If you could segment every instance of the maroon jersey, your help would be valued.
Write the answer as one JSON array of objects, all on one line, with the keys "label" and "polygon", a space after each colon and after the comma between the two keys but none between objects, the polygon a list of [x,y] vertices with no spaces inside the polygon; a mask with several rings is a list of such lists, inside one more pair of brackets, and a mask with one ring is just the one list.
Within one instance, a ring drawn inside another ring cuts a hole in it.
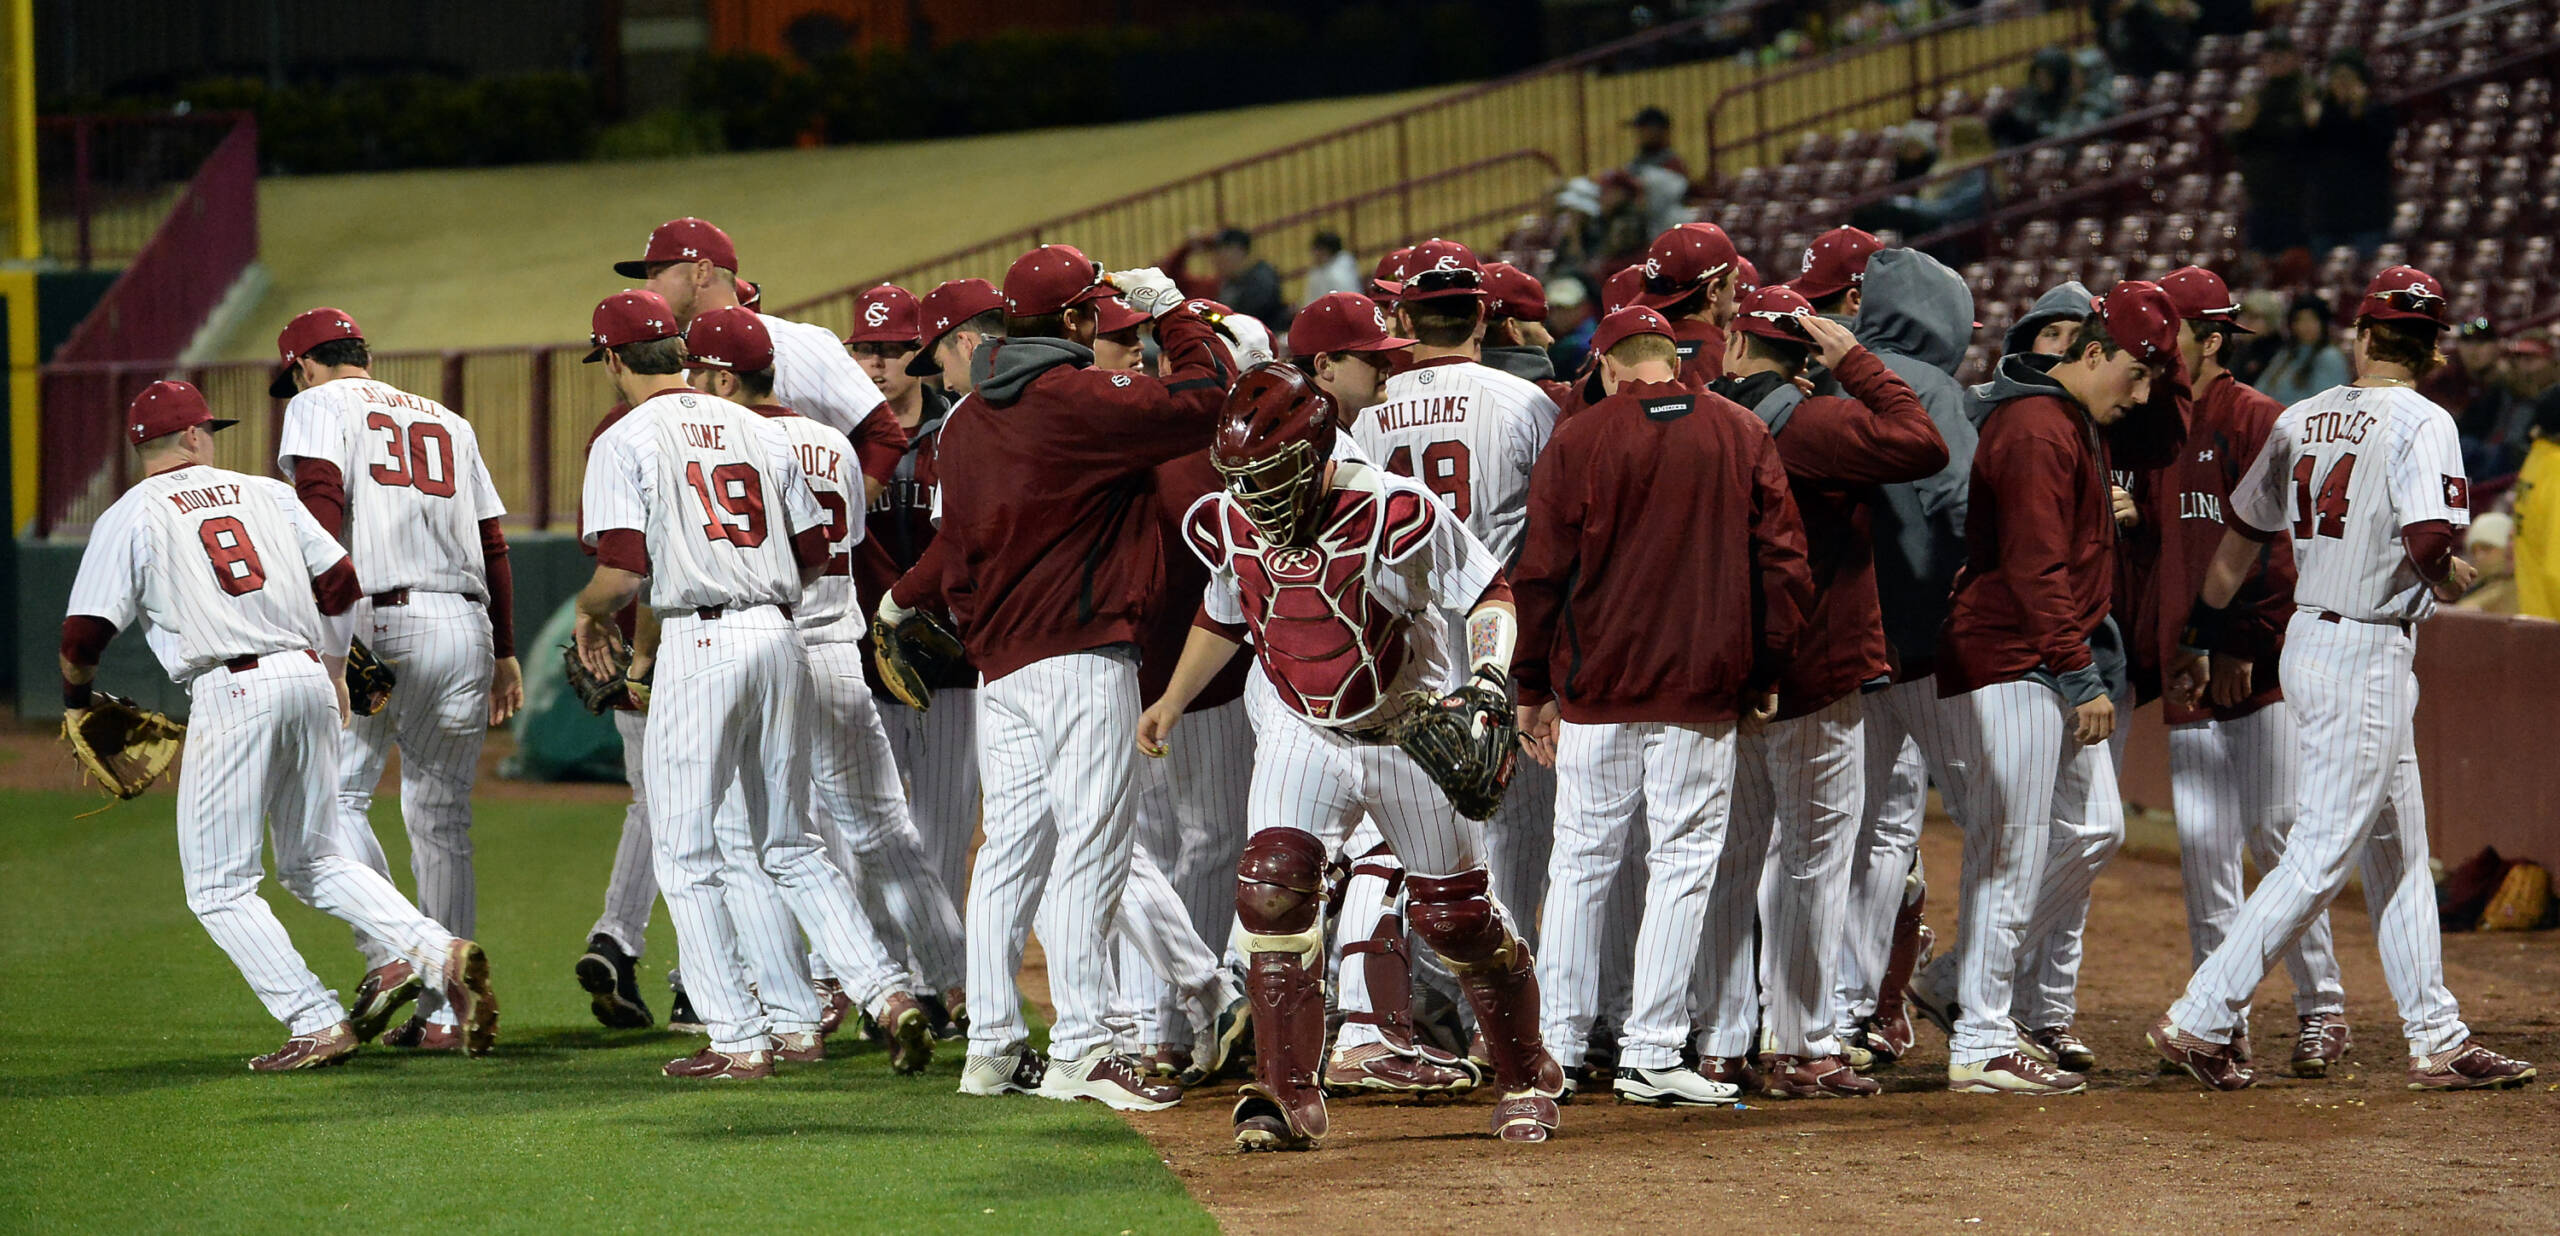
[{"label": "maroon jersey", "polygon": [[[1139,682],[1142,699],[1152,702],[1164,693],[1188,638],[1210,577],[1207,566],[1185,544],[1181,526],[1190,508],[1204,496],[1222,490],[1222,483],[1205,450],[1166,463],[1155,470],[1154,510],[1161,523],[1164,543],[1165,585],[1162,600],[1150,617],[1140,644]],[[1227,704],[1241,697],[1251,661],[1237,656],[1196,696],[1185,712],[1194,712]]]},{"label": "maroon jersey", "polygon": [[1514,672],[1527,701],[1556,697],[1565,720],[1586,724],[1647,722],[1710,723],[1737,719],[1746,693],[1768,690],[1797,642],[1812,589],[1803,530],[1776,445],[1755,415],[1720,396],[1675,383],[1627,383],[1561,427],[1532,472],[1526,542],[1514,582],[1521,627]]},{"label": "maroon jersey", "polygon": [[1675,344],[1680,360],[1679,380],[1683,384],[1699,390],[1723,376],[1727,334],[1724,329],[1703,318],[1685,317],[1671,323]]},{"label": "maroon jersey", "polygon": [[[2143,517],[2160,528],[2160,552],[2146,612],[2149,622],[2132,634],[2132,642],[2162,665],[2175,655],[2178,639],[2226,529],[2225,506],[2234,486],[2259,454],[2284,405],[2224,373],[2196,395],[2190,439],[2173,464],[2148,474],[2158,501]],[[2188,709],[2164,701],[2164,720],[2174,724],[2208,719],[2238,720],[2283,697],[2276,675],[2285,628],[2292,615],[2296,568],[2289,536],[2279,531],[2260,548],[2260,557],[2233,599],[2233,650],[2255,660],[2257,693],[2235,707]]]}]

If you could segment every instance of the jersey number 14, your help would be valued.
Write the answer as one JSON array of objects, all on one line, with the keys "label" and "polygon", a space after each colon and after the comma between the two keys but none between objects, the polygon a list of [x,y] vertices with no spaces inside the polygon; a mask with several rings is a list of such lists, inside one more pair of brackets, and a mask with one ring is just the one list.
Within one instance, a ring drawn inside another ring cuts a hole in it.
[{"label": "jersey number 14", "polygon": [[2298,459],[2294,469],[2296,519],[2292,532],[2297,541],[2317,536],[2335,539],[2343,537],[2349,509],[2348,491],[2357,456],[2350,453],[2341,456],[2320,482],[2315,500],[2313,488],[2317,457],[2307,454]]}]

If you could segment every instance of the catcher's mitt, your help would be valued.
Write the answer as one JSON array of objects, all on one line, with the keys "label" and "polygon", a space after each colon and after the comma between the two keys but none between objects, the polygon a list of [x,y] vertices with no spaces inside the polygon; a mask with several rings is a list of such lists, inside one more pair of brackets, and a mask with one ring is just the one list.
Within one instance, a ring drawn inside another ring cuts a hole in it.
[{"label": "catcher's mitt", "polygon": [[1443,698],[1421,698],[1393,723],[1392,740],[1440,786],[1460,815],[1483,821],[1495,811],[1512,778],[1519,749],[1515,697],[1507,675],[1481,673],[1457,691]]},{"label": "catcher's mitt", "polygon": [[375,716],[383,710],[398,679],[390,663],[380,659],[359,639],[351,642],[345,665],[345,677],[351,708],[356,715]]},{"label": "catcher's mitt", "polygon": [[920,712],[928,710],[934,685],[949,682],[966,657],[958,636],[939,617],[921,610],[911,611],[894,623],[875,614],[871,626],[875,666],[884,685],[903,703]]},{"label": "catcher's mitt", "polygon": [[2538,929],[2546,918],[2552,902],[2551,875],[2546,869],[2531,861],[2520,861],[2509,867],[2477,924],[2482,931],[2513,931]]},{"label": "catcher's mitt", "polygon": [[128,699],[96,691],[88,707],[65,711],[61,732],[85,774],[120,799],[137,797],[164,772],[181,750],[186,729],[162,714],[144,710]]},{"label": "catcher's mitt", "polygon": [[572,691],[590,714],[599,714],[631,697],[627,673],[630,657],[627,645],[615,649],[616,660],[611,677],[600,678],[589,670],[579,657],[576,647],[573,643],[561,645],[566,681]]}]

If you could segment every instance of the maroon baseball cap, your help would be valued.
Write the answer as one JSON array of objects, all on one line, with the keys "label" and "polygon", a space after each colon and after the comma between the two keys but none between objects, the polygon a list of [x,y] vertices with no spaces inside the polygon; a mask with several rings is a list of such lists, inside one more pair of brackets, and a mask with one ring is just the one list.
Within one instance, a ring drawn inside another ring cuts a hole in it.
[{"label": "maroon baseball cap", "polygon": [[1635,302],[1656,309],[1667,308],[1697,291],[1718,273],[1735,265],[1739,255],[1724,231],[1713,223],[1684,223],[1667,230],[1653,240],[1639,269],[1644,285]]},{"label": "maroon baseball cap", "polygon": [[1484,264],[1484,289],[1489,317],[1543,322],[1550,315],[1545,288],[1537,279],[1510,263],[1497,261]]},{"label": "maroon baseball cap", "polygon": [[1364,352],[1387,351],[1414,346],[1415,340],[1393,336],[1388,317],[1371,298],[1354,292],[1334,292],[1314,300],[1297,314],[1287,336],[1293,356],[1311,357],[1330,352]]},{"label": "maroon baseball cap", "polygon": [[603,299],[594,310],[591,319],[591,351],[583,359],[587,363],[600,362],[609,348],[679,336],[676,317],[665,300],[655,293],[643,290],[624,290]]},{"label": "maroon baseball cap", "polygon": [[2231,295],[2223,279],[2210,270],[2191,265],[2171,272],[2158,281],[2160,288],[2166,293],[2182,320],[2198,320],[2222,322],[2243,333],[2255,333],[2237,322],[2241,307]]},{"label": "maroon baseball cap", "polygon": [[1673,330],[1669,322],[1654,308],[1634,304],[1608,314],[1597,327],[1590,345],[1590,351],[1594,356],[1604,354],[1619,343],[1636,336],[1650,334],[1673,338]]},{"label": "maroon baseball cap", "polygon": [[1754,263],[1737,253],[1735,260],[1737,275],[1737,294],[1747,294],[1763,286],[1763,280]]},{"label": "maroon baseball cap", "polygon": [[1009,317],[1023,318],[1052,314],[1115,294],[1119,290],[1108,281],[1100,264],[1092,261],[1073,245],[1040,245],[1021,256],[1009,268],[1003,280],[1003,306]]},{"label": "maroon baseball cap", "polygon": [[2180,364],[2178,343],[2180,316],[2170,297],[2159,285],[2146,281],[2127,280],[2117,283],[2106,295],[2094,299],[2093,305],[2112,340],[2143,363],[2158,368]]},{"label": "maroon baseball cap", "polygon": [[2369,284],[2357,310],[2357,319],[2371,318],[2388,321],[2416,321],[2429,323],[2440,328],[2446,325],[2449,306],[2441,284],[2436,278],[2414,267],[2399,265],[2382,270]]},{"label": "maroon baseball cap", "polygon": [[727,370],[737,373],[752,373],[770,368],[774,361],[774,347],[768,330],[755,311],[737,305],[699,313],[684,333],[685,348],[693,365]]},{"label": "maroon baseball cap", "polygon": [[733,276],[733,291],[740,306],[750,309],[756,309],[760,306],[761,294],[760,286],[750,281]]},{"label": "maroon baseball cap", "polygon": [[947,281],[937,286],[921,300],[918,311],[921,346],[919,352],[908,360],[905,370],[911,376],[934,376],[942,371],[933,358],[935,349],[946,334],[976,317],[1005,307],[1005,298],[986,279],[968,278]]},{"label": "maroon baseball cap", "polygon": [[1802,320],[1815,313],[1809,299],[1787,284],[1778,284],[1760,288],[1739,300],[1732,325],[1735,330],[1765,338],[1802,344],[1810,341]]},{"label": "maroon baseball cap", "polygon": [[651,265],[674,262],[686,262],[709,259],[715,267],[735,272],[739,267],[732,241],[720,228],[700,218],[684,217],[660,225],[650,233],[642,259],[616,262],[614,272],[624,278],[647,279]]},{"label": "maroon baseball cap", "polygon": [[128,404],[127,419],[129,440],[136,445],[201,424],[218,431],[236,424],[237,420],[213,418],[202,394],[194,385],[181,381],[158,381],[145,388]]},{"label": "maroon baseball cap", "polygon": [[1370,288],[1371,298],[1381,303],[1391,303],[1401,291],[1401,284],[1407,273],[1407,264],[1413,252],[1413,246],[1402,246],[1381,257],[1374,270]]},{"label": "maroon baseball cap", "polygon": [[1405,264],[1406,274],[1397,293],[1400,301],[1464,298],[1480,299],[1484,296],[1485,268],[1469,247],[1459,242],[1435,237],[1414,247]]},{"label": "maroon baseball cap", "polygon": [[895,284],[884,283],[864,291],[857,297],[853,307],[854,327],[844,338],[844,343],[919,343],[922,333],[919,301],[911,292]]},{"label": "maroon baseball cap", "polygon": [[1802,273],[1789,284],[1809,301],[1834,295],[1861,283],[1870,258],[1884,247],[1877,237],[1859,228],[1845,226],[1832,229],[1817,236],[1806,249]]},{"label": "maroon baseball cap", "polygon": [[1113,295],[1094,302],[1097,316],[1097,334],[1113,334],[1143,325],[1150,320],[1149,316],[1131,306],[1121,297]]},{"label": "maroon baseball cap", "polygon": [[296,393],[293,383],[295,361],[316,346],[340,339],[362,340],[364,336],[352,317],[343,310],[324,306],[308,310],[292,319],[278,335],[279,367],[271,379],[269,394],[276,398],[290,398]]},{"label": "maroon baseball cap", "polygon": [[1614,273],[1605,281],[1601,298],[1603,316],[1637,303],[1643,291],[1644,275],[1641,265],[1631,265]]}]

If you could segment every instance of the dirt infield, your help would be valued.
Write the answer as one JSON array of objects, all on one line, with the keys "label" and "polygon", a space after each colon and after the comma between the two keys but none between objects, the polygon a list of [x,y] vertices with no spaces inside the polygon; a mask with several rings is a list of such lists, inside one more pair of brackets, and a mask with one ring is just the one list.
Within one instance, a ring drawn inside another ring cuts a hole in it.
[{"label": "dirt infield", "polygon": [[[2560,936],[2463,934],[2445,938],[2448,978],[2472,1027],[2499,1049],[2544,1063],[2546,1077],[2523,1092],[2423,1096],[2404,1089],[2404,1050],[2360,899],[2342,899],[2335,919],[2357,1044],[2341,1076],[2327,1081],[2276,1080],[2236,1095],[2209,1094],[2184,1077],[2156,1078],[2141,1032],[2178,992],[2189,966],[2175,863],[2130,857],[2114,864],[2097,885],[2079,1028],[2102,1059],[2088,1095],[2040,1100],[1947,1095],[1943,1038],[1924,1025],[1921,1047],[1875,1100],[1757,1102],[1732,1110],[1653,1110],[1585,1099],[1565,1108],[1563,1132],[1546,1147],[1509,1147],[1487,1139],[1488,1100],[1395,1104],[1368,1098],[1335,1103],[1326,1148],[1308,1155],[1233,1154],[1227,1135],[1232,1086],[1196,1093],[1175,1110],[1132,1118],[1226,1230],[1241,1233],[1663,1230],[2148,1231],[2362,1231],[2550,1232],[2560,1225],[2560,1069]],[[2280,1067],[2293,1039],[2290,989],[2280,974],[2262,990],[2253,1032],[2258,1056]],[[1924,841],[1931,871],[1957,870],[1955,832],[1939,822]],[[1951,887],[1928,915],[1945,940],[1955,919]]]}]

